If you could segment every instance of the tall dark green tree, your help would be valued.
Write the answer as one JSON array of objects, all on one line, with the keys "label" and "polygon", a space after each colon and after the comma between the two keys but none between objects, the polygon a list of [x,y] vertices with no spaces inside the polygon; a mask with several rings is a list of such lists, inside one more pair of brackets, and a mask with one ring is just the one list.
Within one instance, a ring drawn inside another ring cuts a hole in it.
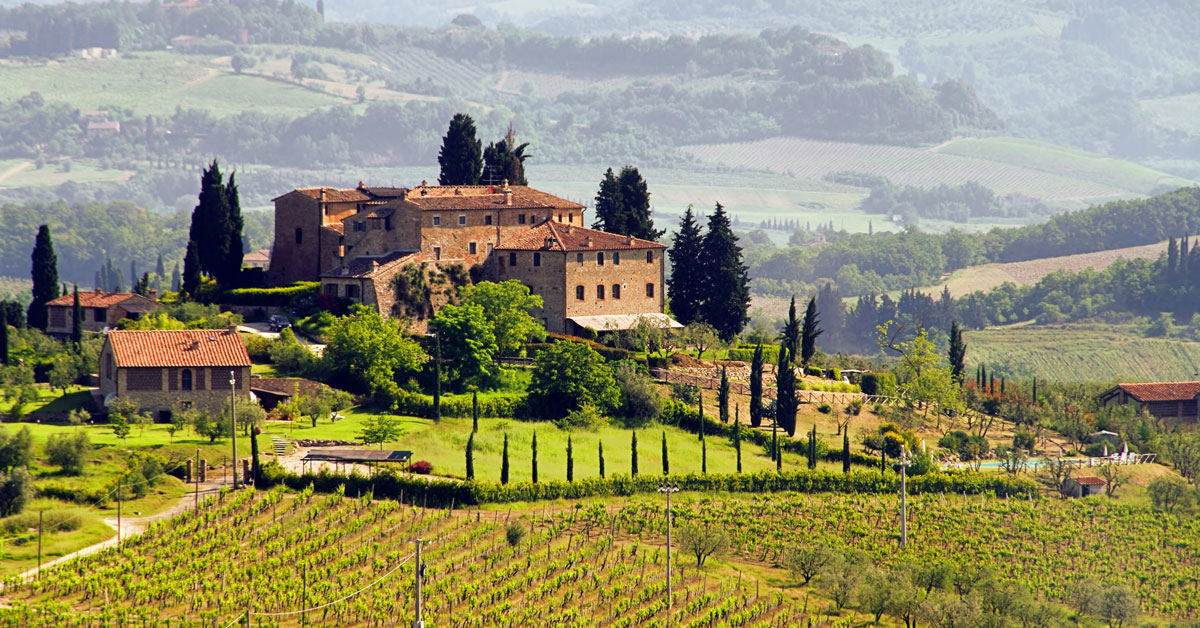
[{"label": "tall dark green tree", "polygon": [[631,437],[631,475],[635,477],[638,473],[638,455],[636,431],[633,431]]},{"label": "tall dark green tree", "polygon": [[795,297],[793,294],[790,304],[788,317],[781,332],[781,339],[784,345],[786,345],[791,356],[795,356],[800,354],[801,346],[800,342],[801,336],[801,324],[796,312]]},{"label": "tall dark green tree", "polygon": [[161,252],[157,257],[155,272],[156,279],[155,280],[155,288],[160,298],[161,298],[163,290],[163,282],[165,278],[165,268]]},{"label": "tall dark green tree", "polygon": [[[477,391],[472,391],[472,433],[478,432],[479,426],[479,408],[478,395]],[[536,440],[536,432],[534,436]]]},{"label": "tall dark green tree", "polygon": [[599,475],[602,479],[605,478],[605,463],[603,447],[603,443],[601,440],[598,444]]},{"label": "tall dark green tree", "polygon": [[235,179],[232,174],[227,185],[222,177],[218,163],[216,159],[203,172],[197,206],[193,210],[189,232],[189,240],[196,242],[201,271],[213,277],[223,286],[235,285],[241,270],[243,250],[242,234],[243,224]]},{"label": "tall dark green tree", "polygon": [[732,232],[730,220],[722,205],[717,202],[715,211],[710,217],[703,241],[700,267],[704,283],[704,296],[701,306],[701,318],[717,330],[727,342],[741,332],[748,320],[748,308],[750,299],[748,271],[742,260],[742,251],[736,235]]},{"label": "tall dark green tree", "polygon": [[456,113],[450,122],[438,156],[440,170],[438,180],[440,185],[478,185],[483,166],[482,145],[480,140],[476,139],[476,127],[472,116],[462,113]]},{"label": "tall dark green tree", "polygon": [[807,438],[807,464],[809,469],[815,469],[817,465],[817,440],[816,427],[814,424]]},{"label": "tall dark green tree", "polygon": [[531,444],[531,468],[532,482],[536,484],[538,481],[538,463],[537,440],[536,430],[533,434]]},{"label": "tall dark green tree", "polygon": [[480,183],[486,185],[499,185],[506,181],[511,185],[529,185],[525,176],[524,161],[531,156],[524,153],[529,143],[517,144],[513,128],[510,123],[504,139],[495,143],[490,143],[483,153],[484,165],[480,178]]},{"label": "tall dark green tree", "polygon": [[225,188],[226,202],[228,209],[228,229],[225,255],[220,265],[220,270],[217,274],[218,281],[224,286],[236,286],[240,277],[245,252],[243,235],[244,221],[241,209],[238,188],[235,180],[236,172],[230,174],[228,182]]},{"label": "tall dark green tree", "polygon": [[786,345],[780,347],[777,369],[776,424],[790,436],[794,436],[796,427],[796,415],[798,404],[795,388],[795,375],[788,350]]},{"label": "tall dark green tree", "polygon": [[568,482],[573,482],[574,475],[573,470],[574,461],[573,458],[573,447],[571,435],[568,435],[568,439],[566,447],[566,473]]},{"label": "tall dark green tree", "polygon": [[963,383],[967,345],[963,341],[961,329],[957,321],[952,321],[949,337],[949,348],[948,355],[952,376],[955,382],[961,385]]},{"label": "tall dark green tree", "polygon": [[48,312],[46,303],[60,296],[60,289],[57,266],[57,261],[50,230],[48,225],[41,225],[38,230],[31,258],[32,300],[29,306],[27,316],[27,326],[45,331],[48,323]]},{"label": "tall dark green tree", "polygon": [[469,437],[467,442],[465,455],[466,459],[466,479],[471,480],[475,478],[475,473],[473,455],[474,443],[473,445],[474,431]]},{"label": "tall dark green tree", "polygon": [[843,435],[842,467],[844,473],[849,473],[851,460],[849,437],[848,435],[849,431],[847,428]]},{"label": "tall dark green tree", "polygon": [[179,263],[176,262],[173,269],[171,279],[171,290],[174,292],[180,292],[182,281],[182,275]]},{"label": "tall dark green tree", "polygon": [[664,232],[655,229],[651,216],[650,195],[647,185],[637,168],[632,166],[624,166],[616,176],[611,168],[607,170],[600,184],[595,200],[596,217],[592,227],[611,233],[616,233],[642,239],[657,241]]},{"label": "tall dark green tree", "polygon": [[741,474],[742,470],[741,432],[740,419],[740,413],[735,412],[735,418],[733,444],[735,449],[736,457],[736,472]]},{"label": "tall dark green tree", "polygon": [[184,270],[181,288],[183,292],[189,295],[194,295],[198,289],[201,283],[201,265],[198,250],[198,246],[196,240],[189,240],[184,259]]},{"label": "tall dark green tree", "polygon": [[728,423],[729,416],[730,384],[725,367],[723,366],[721,372],[721,377],[718,392],[718,404],[719,418],[722,423]]},{"label": "tall dark green tree", "polygon": [[668,252],[671,263],[671,270],[667,282],[669,288],[670,310],[676,320],[685,325],[701,320],[701,308],[705,293],[704,279],[702,275],[700,258],[702,253],[703,239],[701,228],[695,218],[692,207],[689,206],[681,220],[680,227]]},{"label": "tall dark green tree", "polygon": [[9,338],[8,323],[7,308],[0,307],[0,364],[6,365],[10,365],[9,350]]},{"label": "tall dark green tree", "polygon": [[750,391],[750,424],[752,428],[758,428],[762,423],[763,363],[763,348],[761,344],[756,346],[751,362],[749,387]]},{"label": "tall dark green tree", "polygon": [[669,474],[669,456],[665,431],[662,432],[661,451],[662,472],[664,476]]},{"label": "tall dark green tree", "polygon": [[73,292],[72,319],[71,341],[77,349],[82,343],[83,319],[78,287],[76,283]]},{"label": "tall dark green tree", "polygon": [[508,449],[508,437],[506,433],[503,438],[502,455],[502,463],[500,480],[501,484],[507,484],[509,480],[509,473],[510,467]]},{"label": "tall dark green tree", "polygon": [[819,321],[818,317],[815,297],[810,299],[806,309],[802,325],[801,334],[801,364],[807,367],[816,351],[816,338],[824,332],[819,326]]}]

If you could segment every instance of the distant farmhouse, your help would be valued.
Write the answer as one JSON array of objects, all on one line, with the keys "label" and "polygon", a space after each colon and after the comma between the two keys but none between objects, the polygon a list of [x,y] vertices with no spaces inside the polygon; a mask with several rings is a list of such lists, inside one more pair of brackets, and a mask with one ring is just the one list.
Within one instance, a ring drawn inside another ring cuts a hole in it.
[{"label": "distant farmhouse", "polygon": [[628,329],[643,315],[671,326],[679,326],[662,313],[664,302],[664,244],[585,228],[583,205],[525,186],[430,186],[424,182],[414,189],[369,187],[361,183],[354,189],[314,188],[296,189],[275,199],[275,237],[267,280],[278,286],[300,281],[320,281],[322,293],[377,307],[386,316],[398,316],[396,281],[403,268],[431,264],[443,269],[456,266],[478,279],[520,281],[545,302],[540,316],[549,332],[574,333],[589,327],[598,331]]},{"label": "distant farmhouse", "polygon": [[[117,322],[125,318],[136,320],[160,306],[154,299],[132,293],[96,292],[79,292],[81,310],[82,330],[86,332],[100,332],[116,326]],[[74,301],[74,294],[67,294],[47,302],[48,318],[47,333],[55,335],[70,335],[74,326],[72,313]]]},{"label": "distant farmhouse", "polygon": [[1113,405],[1131,405],[1137,410],[1144,410],[1150,414],[1161,419],[1181,422],[1185,421],[1196,422],[1200,413],[1200,382],[1161,382],[1157,383],[1122,383],[1100,395],[1098,399],[1102,407]]}]

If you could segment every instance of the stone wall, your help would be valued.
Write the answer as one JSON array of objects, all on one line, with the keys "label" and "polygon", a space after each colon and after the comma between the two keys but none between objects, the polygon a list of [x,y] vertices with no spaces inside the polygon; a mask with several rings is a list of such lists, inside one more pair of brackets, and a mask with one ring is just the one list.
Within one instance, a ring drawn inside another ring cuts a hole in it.
[{"label": "stone wall", "polygon": [[[340,243],[337,234],[320,228],[325,225],[341,223],[343,219],[355,213],[358,204],[352,202],[336,203],[323,203],[302,193],[294,191],[275,199],[275,236],[267,280],[273,285],[285,285],[298,281],[318,281],[321,270],[328,266]],[[299,230],[299,242],[297,242],[297,230]]]},{"label": "stone wall", "polygon": [[[618,314],[636,314],[663,312],[663,249],[634,250],[570,252],[566,263],[564,280],[567,297],[564,317]],[[583,287],[583,299],[577,298],[577,287]],[[599,263],[597,255],[604,254],[604,264]],[[652,296],[648,296],[647,284],[652,286]],[[599,294],[598,286],[604,286],[602,299]],[[619,286],[619,295],[615,294],[614,286]],[[613,255],[619,255],[619,264],[616,259]],[[647,263],[647,252],[651,257]]]}]

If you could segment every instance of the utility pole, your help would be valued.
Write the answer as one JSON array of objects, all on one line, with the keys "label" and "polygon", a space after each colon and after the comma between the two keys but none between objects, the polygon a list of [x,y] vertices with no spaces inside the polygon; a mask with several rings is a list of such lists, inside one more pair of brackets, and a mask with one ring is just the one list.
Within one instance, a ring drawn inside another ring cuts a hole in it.
[{"label": "utility pole", "polygon": [[121,515],[122,481],[123,478],[119,476],[118,479],[117,501],[118,505],[117,529],[118,533],[117,540],[117,546],[120,550],[121,542]]},{"label": "utility pole", "polygon": [[193,479],[195,487],[194,492],[194,508],[198,511],[198,491],[200,472],[199,466],[200,464],[200,449],[196,448],[196,463],[194,467]]},{"label": "utility pole", "polygon": [[36,580],[40,580],[40,574],[42,562],[42,543],[43,519],[44,511],[39,509],[38,539],[38,554]]},{"label": "utility pole", "polygon": [[424,622],[422,618],[422,607],[423,603],[422,590],[422,586],[424,575],[424,567],[422,563],[422,546],[425,541],[423,539],[415,538],[416,548],[416,558],[415,581],[416,585],[415,606],[415,619],[413,624],[413,628],[424,628]]},{"label": "utility pole", "polygon": [[908,455],[906,445],[902,445],[901,456],[899,462],[901,473],[901,504],[902,508],[901,529],[901,548],[905,548],[907,544],[907,501],[906,478],[906,472],[907,466],[912,463]]},{"label": "utility pole", "polygon": [[230,370],[231,402],[231,412],[232,456],[233,489],[236,491],[238,487],[237,465],[238,461],[237,457],[236,420],[236,409],[235,405],[236,399],[236,384],[235,371]]},{"label": "utility pole", "polygon": [[667,535],[666,561],[667,577],[667,596],[668,600],[667,615],[667,624],[670,625],[671,614],[673,607],[673,599],[671,573],[672,524],[671,495],[680,490],[677,484],[670,484],[664,483],[659,485],[657,490],[666,495]]}]

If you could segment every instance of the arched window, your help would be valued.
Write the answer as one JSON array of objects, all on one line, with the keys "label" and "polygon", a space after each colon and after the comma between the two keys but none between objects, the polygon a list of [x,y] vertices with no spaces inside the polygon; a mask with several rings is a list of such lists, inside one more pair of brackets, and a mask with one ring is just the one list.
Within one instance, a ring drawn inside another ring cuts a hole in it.
[{"label": "arched window", "polygon": [[612,299],[621,299],[621,288],[620,284],[613,284],[611,289]]},{"label": "arched window", "polygon": [[585,289],[582,285],[578,285],[575,289],[575,295],[577,300],[584,300]]},{"label": "arched window", "polygon": [[601,300],[605,299],[605,287],[602,283],[596,287],[597,300]]},{"label": "arched window", "polygon": [[295,228],[295,240],[296,244],[302,244],[303,236],[303,232],[302,228]]},{"label": "arched window", "polygon": [[181,390],[188,391],[193,390],[193,372],[189,369],[183,369],[181,373]]}]

